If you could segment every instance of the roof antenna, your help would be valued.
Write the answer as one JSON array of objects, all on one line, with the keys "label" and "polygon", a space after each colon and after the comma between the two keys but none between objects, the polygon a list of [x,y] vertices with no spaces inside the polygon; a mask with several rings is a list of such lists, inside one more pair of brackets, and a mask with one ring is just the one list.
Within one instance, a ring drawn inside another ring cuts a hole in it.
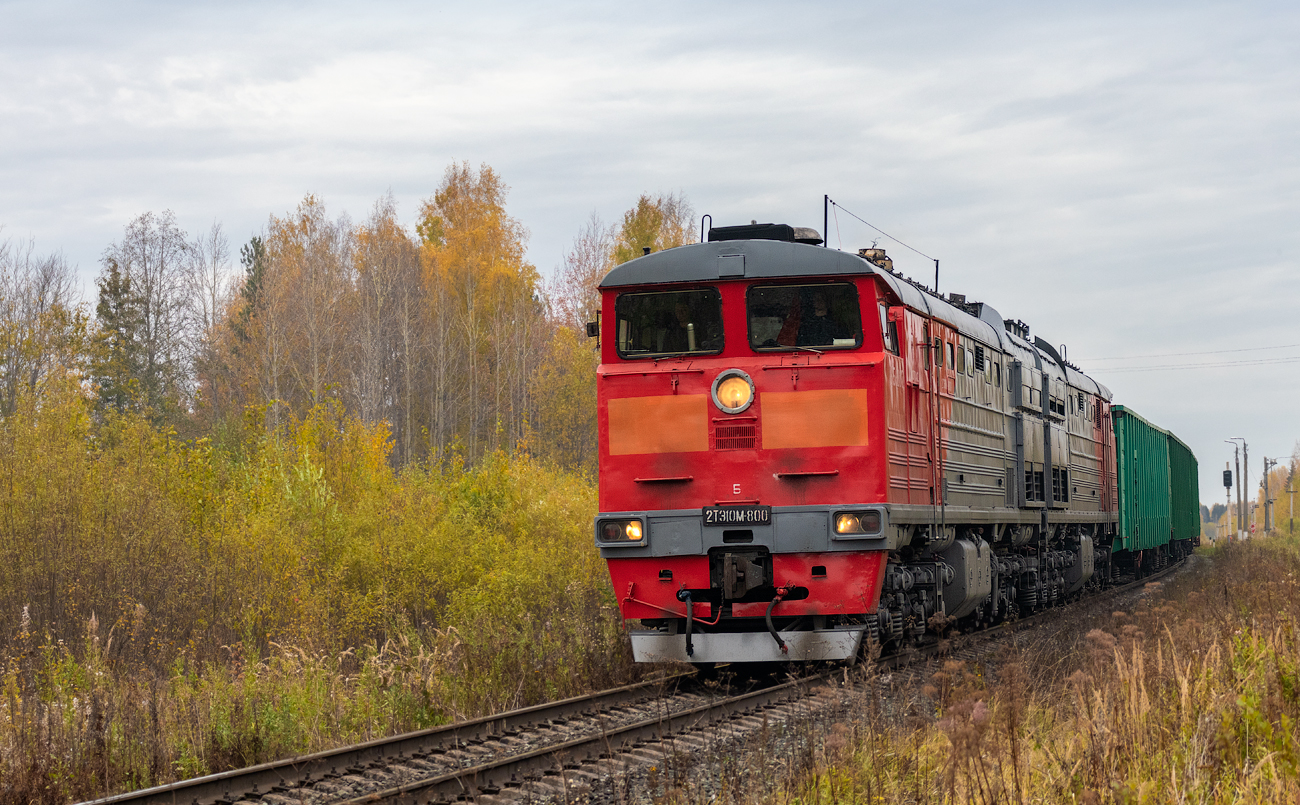
[{"label": "roof antenna", "polygon": [[712,228],[713,219],[710,214],[704,214],[701,219],[701,228],[700,241],[701,243],[705,242],[705,231],[704,222],[707,218],[709,222],[709,228]]},{"label": "roof antenna", "polygon": [[828,247],[828,235],[829,215],[828,211],[830,202],[828,194],[824,194],[824,217],[822,235],[823,233],[823,246],[824,248]]}]

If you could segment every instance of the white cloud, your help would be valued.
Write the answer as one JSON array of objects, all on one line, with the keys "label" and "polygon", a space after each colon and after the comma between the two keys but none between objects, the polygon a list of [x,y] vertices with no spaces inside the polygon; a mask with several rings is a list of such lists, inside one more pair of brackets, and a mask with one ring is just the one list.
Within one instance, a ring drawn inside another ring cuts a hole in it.
[{"label": "white cloud", "polygon": [[[1300,173],[1293,136],[1300,128],[1299,13],[1267,4],[1095,4],[1063,10],[1034,4],[950,4],[903,7],[851,3],[622,6],[497,4],[450,10],[422,4],[367,5],[364,9],[300,4],[8,4],[0,46],[0,219],[6,236],[35,236],[43,249],[63,248],[89,278],[103,249],[136,213],[171,208],[191,231],[219,218],[238,239],[311,192],[357,217],[390,187],[409,215],[434,190],[449,161],[488,162],[512,185],[511,209],[532,231],[531,259],[550,271],[593,208],[613,220],[642,192],[681,191],[719,223],[764,219],[819,226],[822,193],[943,262],[943,287],[983,299],[1081,356],[1176,352],[1294,342],[1296,218]],[[1296,399],[1296,374],[1272,367],[1097,376],[1134,407],[1185,435],[1208,468],[1217,465],[1224,427],[1288,452],[1297,434],[1278,399]],[[855,249],[877,236],[842,215],[830,241]],[[932,265],[883,240],[905,272],[929,279]]]}]

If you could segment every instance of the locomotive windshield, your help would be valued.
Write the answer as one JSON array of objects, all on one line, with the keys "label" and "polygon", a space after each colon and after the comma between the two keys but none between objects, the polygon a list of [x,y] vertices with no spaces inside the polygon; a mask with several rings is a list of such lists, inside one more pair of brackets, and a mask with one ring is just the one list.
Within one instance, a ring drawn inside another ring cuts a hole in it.
[{"label": "locomotive windshield", "polygon": [[752,286],[747,293],[748,324],[750,345],[756,350],[775,350],[805,347],[821,349],[856,348],[862,344],[862,326],[856,287],[847,283],[810,285]]},{"label": "locomotive windshield", "polygon": [[723,335],[720,294],[714,287],[681,291],[622,294],[616,300],[617,332],[617,353],[624,358],[644,358],[683,354],[716,354],[723,348]]}]

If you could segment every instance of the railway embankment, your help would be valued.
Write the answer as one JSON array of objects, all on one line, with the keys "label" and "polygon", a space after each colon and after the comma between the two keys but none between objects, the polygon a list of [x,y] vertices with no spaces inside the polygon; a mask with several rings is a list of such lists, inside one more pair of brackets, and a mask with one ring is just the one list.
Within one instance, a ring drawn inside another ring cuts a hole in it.
[{"label": "railway embankment", "polygon": [[1096,594],[1066,607],[1049,608],[991,629],[913,647],[852,668],[797,665],[792,667],[720,666],[704,676],[689,674],[538,706],[143,791],[111,800],[122,805],[162,805],[175,802],[315,803],[438,802],[469,797],[488,805],[500,802],[657,802],[690,796],[701,801],[730,800],[754,791],[770,792],[814,768],[818,750],[844,748],[848,735],[924,711],[934,717],[950,704],[955,675],[968,664],[1002,684],[1018,678],[1019,654],[1069,656],[1070,637],[1117,610],[1127,611],[1140,599],[1157,593],[1160,580],[1182,570],[1182,565]]}]

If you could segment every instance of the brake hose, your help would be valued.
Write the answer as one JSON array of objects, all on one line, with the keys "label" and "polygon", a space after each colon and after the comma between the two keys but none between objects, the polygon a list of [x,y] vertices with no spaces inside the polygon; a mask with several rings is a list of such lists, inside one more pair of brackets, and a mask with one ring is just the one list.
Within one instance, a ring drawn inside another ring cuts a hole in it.
[{"label": "brake hose", "polygon": [[788,586],[777,589],[777,594],[769,604],[766,611],[765,618],[766,625],[769,632],[780,648],[782,654],[788,654],[788,647],[775,628],[772,617],[772,613],[776,605],[789,593],[791,588]]}]

